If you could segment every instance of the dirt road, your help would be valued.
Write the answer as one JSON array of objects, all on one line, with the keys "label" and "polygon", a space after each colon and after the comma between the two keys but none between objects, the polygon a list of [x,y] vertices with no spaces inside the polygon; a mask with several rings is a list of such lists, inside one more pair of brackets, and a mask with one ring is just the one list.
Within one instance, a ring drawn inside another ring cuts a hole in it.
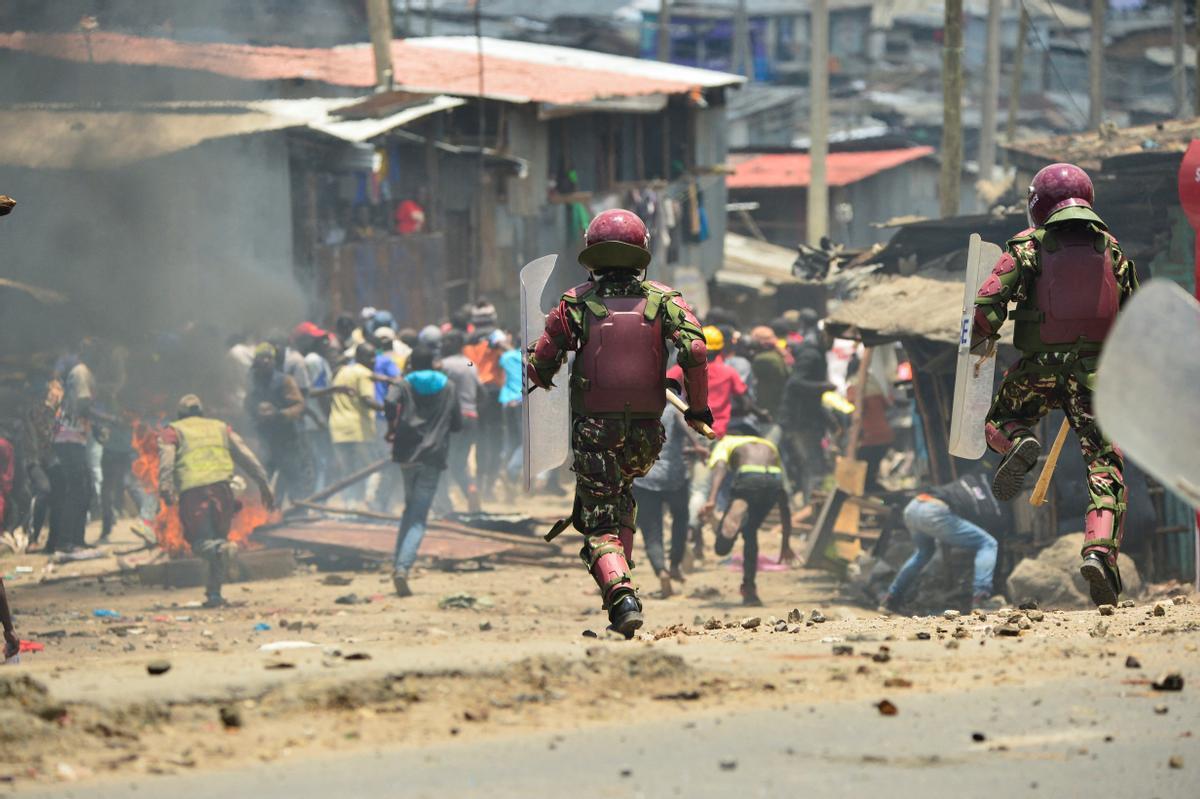
[{"label": "dirt road", "polygon": [[[900,782],[980,795],[968,787],[1064,790],[1080,775],[1142,786],[1125,795],[1177,796],[1200,761],[1192,733],[1200,733],[1195,691],[1200,674],[1200,604],[1144,601],[1109,615],[1048,609],[950,617],[892,618],[838,603],[836,585],[824,574],[795,570],[761,575],[760,591],[767,606],[749,613],[738,605],[736,570],[710,561],[669,600],[646,595],[648,627],[633,643],[606,639],[590,581],[577,561],[565,557],[557,567],[505,566],[489,571],[420,573],[411,599],[394,598],[383,573],[301,573],[286,579],[230,587],[238,606],[214,612],[188,607],[199,591],[163,592],[110,577],[12,585],[22,637],[45,642],[47,650],[0,674],[0,791],[59,796],[126,796],[133,782],[142,796],[400,795],[388,786],[408,785],[402,795],[558,795],[583,788],[582,763],[600,763],[598,779],[612,795],[710,795],[736,785],[770,796],[804,787],[835,794],[837,785],[884,789]],[[1156,690],[1151,684],[1170,671],[1181,674],[1182,691]],[[286,640],[313,644],[310,648],[260,651]],[[37,559],[0,560],[4,572]],[[146,673],[149,664],[171,667],[159,677]],[[887,716],[877,706],[886,699],[898,712]]]}]

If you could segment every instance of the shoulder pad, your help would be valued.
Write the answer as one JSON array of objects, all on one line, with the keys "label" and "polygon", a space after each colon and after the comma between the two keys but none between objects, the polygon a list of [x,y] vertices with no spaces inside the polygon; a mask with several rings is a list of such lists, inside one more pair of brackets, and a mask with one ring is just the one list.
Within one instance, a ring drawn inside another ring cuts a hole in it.
[{"label": "shoulder pad", "polygon": [[564,293],[562,297],[563,301],[574,304],[579,302],[595,288],[595,283],[591,280],[570,289]]},{"label": "shoulder pad", "polygon": [[656,291],[666,295],[672,295],[679,296],[680,292],[660,282],[651,280],[647,280],[643,282],[643,286],[649,290]]},{"label": "shoulder pad", "polygon": [[1009,239],[1007,243],[1009,245],[1024,243],[1033,240],[1037,238],[1038,228],[1034,227],[1029,227]]}]

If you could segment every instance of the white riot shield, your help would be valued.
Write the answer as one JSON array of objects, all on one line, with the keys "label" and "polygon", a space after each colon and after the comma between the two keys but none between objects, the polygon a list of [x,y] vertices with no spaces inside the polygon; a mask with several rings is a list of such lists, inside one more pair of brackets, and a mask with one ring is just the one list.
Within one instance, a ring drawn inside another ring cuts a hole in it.
[{"label": "white riot shield", "polygon": [[1200,508],[1200,449],[1197,445],[1197,432],[1200,428],[1200,303],[1177,284],[1167,280],[1152,280],[1135,294],[1121,311],[1101,353],[1094,396],[1095,412],[1102,431],[1148,473],[1192,505]]},{"label": "white riot shield", "polygon": [[965,279],[949,446],[950,454],[965,459],[978,460],[986,451],[984,424],[991,405],[995,371],[995,356],[984,360],[970,352],[971,331],[975,310],[974,301],[979,289],[1002,254],[1001,248],[994,244],[983,241],[978,234],[972,234],[969,241]]},{"label": "white riot shield", "polygon": [[[527,492],[532,489],[533,481],[538,474],[559,467],[565,463],[570,453],[570,417],[568,379],[566,373],[561,373],[556,379],[557,385],[548,391],[539,389],[528,392],[523,401],[523,442],[524,479]],[[559,300],[561,292],[557,281],[550,279],[558,261],[557,255],[548,255],[532,262],[521,269],[521,316],[523,328],[523,339],[527,346],[537,341],[544,329],[546,315]]]}]

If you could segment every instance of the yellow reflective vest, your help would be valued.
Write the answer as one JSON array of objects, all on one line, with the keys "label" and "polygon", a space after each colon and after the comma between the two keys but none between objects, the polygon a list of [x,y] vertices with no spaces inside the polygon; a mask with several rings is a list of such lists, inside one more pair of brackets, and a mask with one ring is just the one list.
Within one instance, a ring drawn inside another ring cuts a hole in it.
[{"label": "yellow reflective vest", "polygon": [[200,417],[190,417],[170,423],[170,427],[175,430],[179,438],[175,462],[176,490],[181,493],[190,489],[228,481],[233,478],[235,471],[226,433],[227,424],[219,420]]}]

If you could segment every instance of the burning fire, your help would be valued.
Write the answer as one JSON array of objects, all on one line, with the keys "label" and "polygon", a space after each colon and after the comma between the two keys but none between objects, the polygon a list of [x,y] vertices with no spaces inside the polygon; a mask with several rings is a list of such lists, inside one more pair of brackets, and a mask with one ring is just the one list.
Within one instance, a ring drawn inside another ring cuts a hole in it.
[{"label": "burning fire", "polygon": [[[159,433],[163,425],[160,418],[159,423],[153,426],[140,419],[135,421],[133,431],[133,444],[137,454],[132,470],[135,477],[158,498],[159,476]],[[153,523],[158,545],[172,557],[189,555],[192,551],[184,536],[177,504],[168,506],[159,499],[159,509]],[[227,539],[242,549],[253,548],[254,544],[248,539],[259,526],[279,520],[281,514],[267,510],[257,498],[250,504],[241,503],[241,508],[235,516]]]}]

